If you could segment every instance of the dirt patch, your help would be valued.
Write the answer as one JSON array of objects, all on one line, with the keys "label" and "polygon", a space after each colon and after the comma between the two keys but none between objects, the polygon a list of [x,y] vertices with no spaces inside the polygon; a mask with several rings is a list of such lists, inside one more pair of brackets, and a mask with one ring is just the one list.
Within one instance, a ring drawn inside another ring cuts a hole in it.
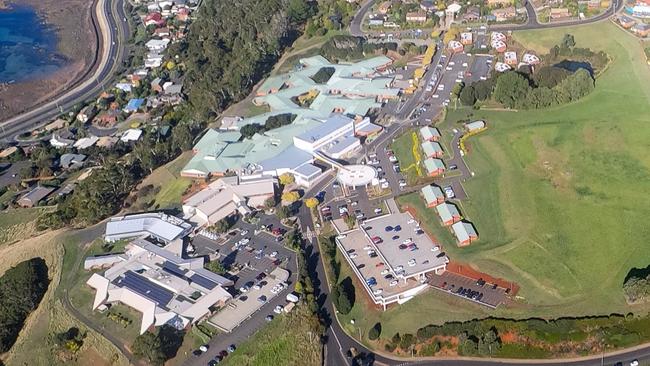
[{"label": "dirt patch", "polygon": [[473,268],[469,265],[453,261],[450,261],[447,266],[447,271],[454,273],[473,279],[477,280],[481,278],[489,283],[496,284],[500,287],[505,288],[510,288],[511,296],[515,297],[520,288],[516,283],[499,278],[494,277],[490,275],[479,271]]},{"label": "dirt patch", "polygon": [[58,50],[67,60],[66,65],[55,73],[46,78],[18,83],[9,85],[5,84],[0,85],[0,114],[4,119],[9,118],[47,100],[76,82],[81,75],[91,66],[96,50],[96,41],[91,19],[91,14],[94,10],[92,1],[82,0],[20,0],[21,4],[32,6],[48,25],[52,26],[55,30],[59,39]]},{"label": "dirt patch", "polygon": [[536,151],[536,156],[539,157],[535,164],[531,167],[533,173],[546,179],[552,184],[554,188],[564,191],[570,189],[573,172],[568,168],[570,165],[565,157],[557,150],[549,147],[541,139],[535,138],[533,140],[533,145]]}]

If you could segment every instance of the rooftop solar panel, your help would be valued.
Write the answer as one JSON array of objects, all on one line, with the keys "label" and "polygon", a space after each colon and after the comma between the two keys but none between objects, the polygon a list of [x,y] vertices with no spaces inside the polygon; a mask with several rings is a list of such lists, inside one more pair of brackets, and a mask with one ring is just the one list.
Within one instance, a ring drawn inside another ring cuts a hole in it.
[{"label": "rooftop solar panel", "polygon": [[123,277],[119,277],[114,280],[114,284],[121,287],[126,287],[154,302],[158,305],[163,306],[167,305],[172,299],[174,294],[166,289],[156,284],[142,276],[132,271],[125,272]]},{"label": "rooftop solar panel", "polygon": [[185,274],[188,270],[181,268],[177,265],[171,262],[167,261],[165,261],[164,263],[163,261],[162,269],[167,272],[180,278],[184,279],[186,278]]},{"label": "rooftop solar panel", "polygon": [[203,287],[211,290],[215,288],[217,285],[216,283],[204,277],[200,276],[196,274],[193,274],[190,278],[190,280]]}]

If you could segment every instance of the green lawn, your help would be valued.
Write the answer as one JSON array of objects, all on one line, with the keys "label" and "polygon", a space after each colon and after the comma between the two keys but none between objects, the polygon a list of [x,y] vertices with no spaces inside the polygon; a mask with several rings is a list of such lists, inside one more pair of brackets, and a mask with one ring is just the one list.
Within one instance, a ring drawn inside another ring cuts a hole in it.
[{"label": "green lawn", "polygon": [[226,358],[222,364],[225,366],[229,365],[246,366],[285,365],[290,366],[294,365],[315,366],[321,364],[321,348],[319,340],[312,336],[310,343],[309,326],[302,321],[304,317],[300,316],[299,312],[308,310],[304,305],[295,308],[292,313],[285,315],[276,315],[274,320],[262,328],[243,344],[238,345],[236,352]]},{"label": "green lawn", "polygon": [[464,216],[475,224],[481,240],[466,248],[458,248],[448,231],[440,226],[433,210],[426,210],[416,195],[402,197],[399,201],[419,207],[424,225],[442,244],[453,260],[472,264],[476,269],[519,283],[521,305],[489,311],[463,302],[454,303],[434,290],[419,296],[395,310],[377,314],[370,312],[364,325],[380,319],[390,337],[395,331],[412,332],[424,324],[491,315],[505,317],[550,317],[634,312],[645,315],[650,305],[627,306],[620,286],[631,267],[646,267],[650,262],[646,236],[650,228],[646,219],[650,214],[650,158],[647,153],[650,139],[650,73],[639,41],[605,21],[593,25],[549,30],[515,32],[514,37],[525,46],[542,54],[566,33],[574,34],[578,46],[607,52],[613,61],[598,79],[595,91],[577,103],[544,110],[511,112],[461,110],[450,112],[440,127],[443,134],[461,118],[485,119],[489,126],[487,131],[468,140],[470,152],[466,159],[475,176],[464,184],[469,197],[459,208]]}]

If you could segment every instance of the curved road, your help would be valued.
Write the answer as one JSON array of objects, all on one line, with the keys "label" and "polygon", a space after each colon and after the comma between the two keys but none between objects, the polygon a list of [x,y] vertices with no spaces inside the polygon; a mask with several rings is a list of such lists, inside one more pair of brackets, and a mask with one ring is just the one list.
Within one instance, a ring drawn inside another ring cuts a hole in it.
[{"label": "curved road", "polygon": [[16,135],[44,124],[59,114],[63,110],[68,110],[78,103],[94,97],[110,83],[117,66],[121,64],[125,51],[125,40],[129,33],[129,29],[124,10],[123,0],[97,0],[95,12],[92,17],[97,33],[101,36],[98,40],[98,48],[100,53],[91,69],[92,73],[79,83],[56,98],[29,111],[9,119],[0,123],[0,139],[7,141],[12,141]]},{"label": "curved road", "polygon": [[[509,24],[503,25],[496,25],[490,26],[490,29],[497,30],[520,30],[543,29],[594,23],[607,19],[621,9],[624,4],[622,0],[614,0],[608,9],[600,15],[583,20],[574,20],[562,22],[546,23],[538,23],[537,16],[535,10],[531,3],[527,1],[525,6],[528,14],[528,18],[526,24],[516,25]],[[352,35],[362,37],[367,34],[361,28],[363,20],[376,0],[364,0],[355,14],[349,28]]]}]

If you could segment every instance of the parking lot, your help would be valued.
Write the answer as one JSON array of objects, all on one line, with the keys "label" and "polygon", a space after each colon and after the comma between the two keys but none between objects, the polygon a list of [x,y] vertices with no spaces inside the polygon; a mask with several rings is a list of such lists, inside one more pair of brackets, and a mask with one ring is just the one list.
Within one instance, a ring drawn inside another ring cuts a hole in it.
[{"label": "parking lot", "polygon": [[406,278],[444,267],[448,261],[440,246],[432,241],[420,228],[416,220],[407,213],[397,213],[379,217],[373,220],[368,220],[363,227],[373,246],[393,274],[399,278]]},{"label": "parking lot", "polygon": [[469,78],[465,81],[470,83],[486,79],[489,75],[490,70],[492,66],[493,56],[489,55],[474,55],[469,69]]},{"label": "parking lot", "polygon": [[252,286],[245,292],[238,295],[223,309],[209,319],[209,322],[223,331],[230,332],[257,311],[262,309],[270,313],[275,306],[278,306],[277,301],[271,301],[281,294],[286,295],[288,287],[286,283],[289,278],[289,273],[285,270],[278,268],[272,271],[268,276],[254,282]]},{"label": "parking lot", "polygon": [[[413,279],[406,281],[398,281],[390,269],[376,253],[372,254],[369,250],[373,248],[365,235],[362,231],[358,229],[347,233],[345,237],[339,237],[338,241],[340,242],[346,257],[361,275],[360,281],[364,282],[371,288],[372,294],[368,294],[373,298],[377,298],[382,297],[387,298],[412,289],[421,285],[418,281]],[[374,278],[374,282],[368,283],[368,280]]]},{"label": "parking lot", "polygon": [[448,271],[439,276],[429,276],[429,284],[434,288],[465,299],[469,301],[472,301],[491,308],[495,308],[506,301],[508,297],[509,289],[499,287],[495,284],[488,283],[456,274]]}]

